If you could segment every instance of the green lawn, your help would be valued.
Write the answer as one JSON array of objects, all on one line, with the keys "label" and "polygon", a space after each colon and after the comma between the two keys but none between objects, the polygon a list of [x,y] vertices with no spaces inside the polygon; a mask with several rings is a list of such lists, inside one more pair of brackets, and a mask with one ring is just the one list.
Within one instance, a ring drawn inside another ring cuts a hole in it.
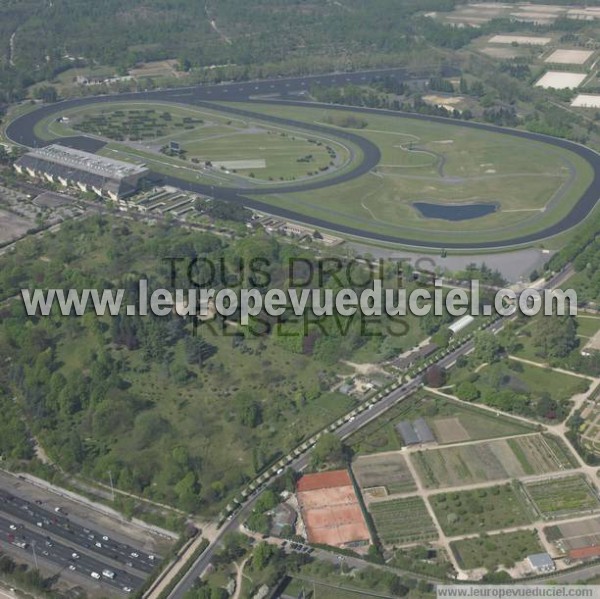
[{"label": "green lawn", "polygon": [[509,568],[514,566],[516,562],[521,561],[531,554],[542,552],[543,548],[535,531],[524,530],[508,533],[503,533],[495,535],[486,535],[474,538],[452,542],[451,547],[460,565],[466,569],[485,568],[491,572],[496,571],[501,566]]},{"label": "green lawn", "polygon": [[445,533],[449,536],[456,536],[473,533],[480,533],[528,524],[533,521],[533,514],[526,502],[521,490],[507,483],[506,485],[474,490],[445,493],[431,496],[430,501],[437,518]]}]

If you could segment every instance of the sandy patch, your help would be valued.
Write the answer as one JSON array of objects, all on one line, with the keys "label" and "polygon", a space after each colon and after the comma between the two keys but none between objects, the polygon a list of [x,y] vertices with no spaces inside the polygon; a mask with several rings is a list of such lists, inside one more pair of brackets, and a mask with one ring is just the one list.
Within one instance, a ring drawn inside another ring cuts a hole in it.
[{"label": "sandy patch", "polygon": [[547,71],[534,85],[538,87],[561,89],[576,88],[586,79],[587,75],[583,73],[577,73],[553,71]]}]

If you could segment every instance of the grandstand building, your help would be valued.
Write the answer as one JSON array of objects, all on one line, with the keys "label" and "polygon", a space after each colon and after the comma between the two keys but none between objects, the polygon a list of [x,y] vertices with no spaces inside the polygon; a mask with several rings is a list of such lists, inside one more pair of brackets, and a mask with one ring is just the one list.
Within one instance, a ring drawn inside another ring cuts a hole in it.
[{"label": "grandstand building", "polygon": [[42,178],[54,183],[58,183],[65,187],[74,185],[83,191],[95,193],[99,196],[116,200],[135,193],[139,188],[140,180],[149,173],[149,169],[144,165],[138,165],[112,159],[57,144],[53,144],[27,153],[15,162],[15,169],[22,174],[28,174],[33,177]]}]

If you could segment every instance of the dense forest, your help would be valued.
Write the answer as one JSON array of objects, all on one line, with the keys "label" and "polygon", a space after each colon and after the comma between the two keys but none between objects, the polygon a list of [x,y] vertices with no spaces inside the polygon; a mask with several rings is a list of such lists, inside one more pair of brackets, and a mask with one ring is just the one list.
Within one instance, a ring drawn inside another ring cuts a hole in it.
[{"label": "dense forest", "polygon": [[[386,317],[380,323],[342,316],[315,318],[310,322],[286,314],[281,321],[256,318],[247,329],[218,319],[197,327],[174,313],[164,317],[99,317],[90,312],[79,318],[26,316],[21,301],[0,303],[0,323],[4,333],[0,339],[0,405],[6,417],[0,429],[0,455],[13,462],[33,457],[33,439],[38,439],[51,459],[65,470],[105,481],[110,469],[117,487],[174,504],[192,512],[218,508],[243,484],[323,426],[352,409],[358,399],[335,391],[353,371],[344,360],[379,361],[410,347],[448,321],[446,317],[407,320],[411,326],[394,325],[399,336],[386,335]],[[0,301],[15,295],[20,288],[125,289],[126,303],[135,303],[139,278],[149,279],[149,288],[188,288],[209,273],[196,258],[209,257],[217,266],[215,288],[249,286],[287,288],[289,258],[314,260],[314,254],[258,232],[227,243],[215,235],[154,226],[120,222],[114,217],[104,216],[64,224],[59,233],[23,241],[17,250],[0,259]],[[263,260],[268,280],[247,278],[243,265],[256,258]],[[361,289],[340,273],[324,278],[323,287]],[[177,278],[172,285],[170,258],[176,258]],[[320,287],[315,270],[310,287]]]}]

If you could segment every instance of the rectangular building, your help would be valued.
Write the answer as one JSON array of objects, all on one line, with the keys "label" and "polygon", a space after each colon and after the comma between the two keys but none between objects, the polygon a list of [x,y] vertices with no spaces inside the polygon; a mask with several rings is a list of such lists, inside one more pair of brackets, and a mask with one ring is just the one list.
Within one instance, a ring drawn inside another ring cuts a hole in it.
[{"label": "rectangular building", "polygon": [[50,182],[58,183],[65,187],[74,185],[83,191],[87,191],[115,200],[125,197],[134,193],[139,189],[140,180],[149,173],[149,169],[143,164],[137,165],[78,150],[57,144],[51,145],[29,152],[15,162],[15,168],[19,173],[28,174],[33,177],[44,178]]}]

